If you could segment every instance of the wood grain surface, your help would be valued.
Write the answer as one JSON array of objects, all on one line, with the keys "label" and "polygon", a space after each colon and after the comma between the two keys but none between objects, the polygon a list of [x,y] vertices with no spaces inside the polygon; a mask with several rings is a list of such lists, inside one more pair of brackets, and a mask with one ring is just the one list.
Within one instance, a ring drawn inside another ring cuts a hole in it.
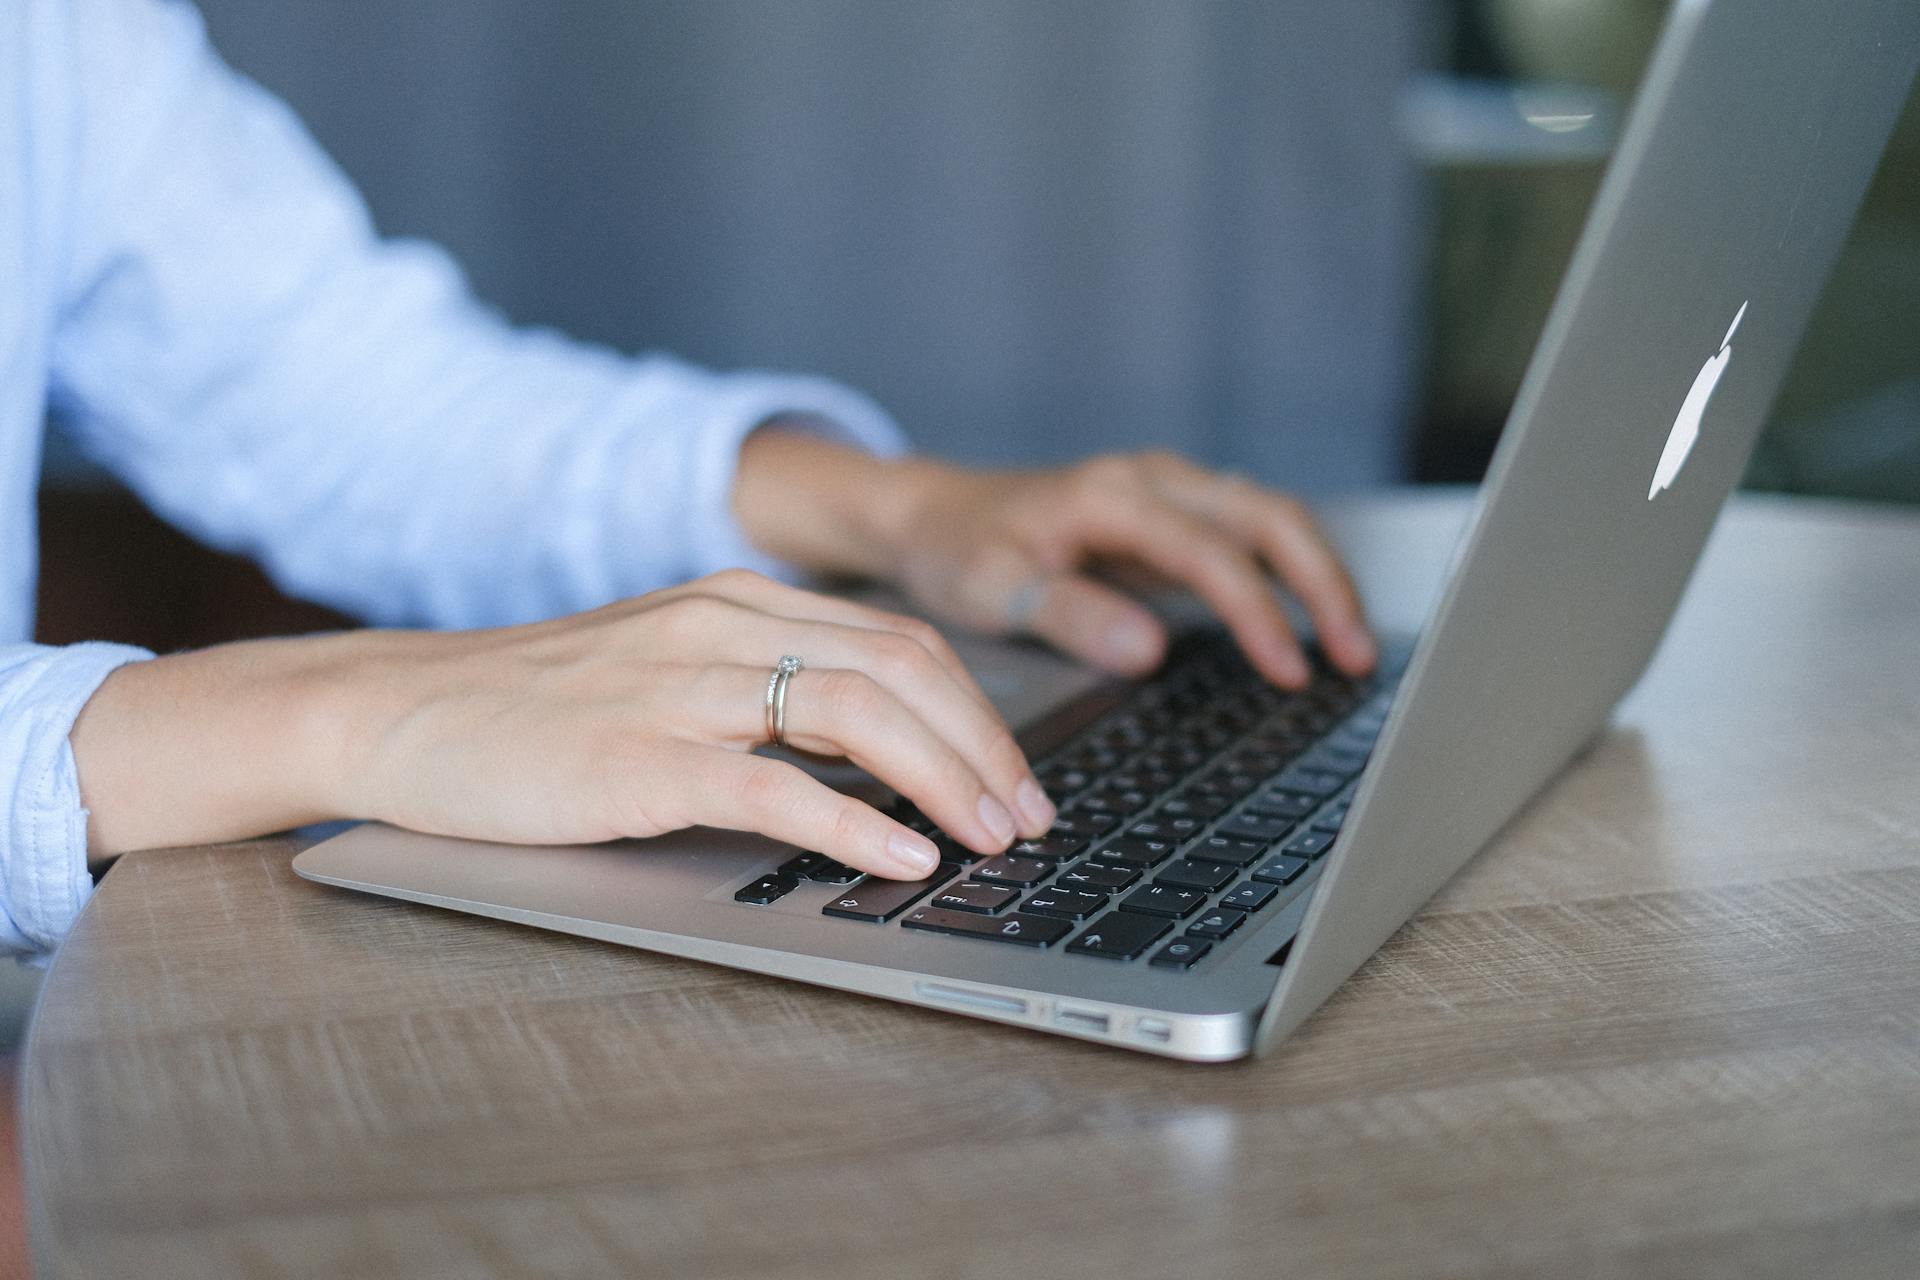
[{"label": "wood grain surface", "polygon": [[[314,886],[288,871],[294,840],[128,856],[111,872],[48,976],[24,1066],[24,1135],[36,1260],[46,1277],[901,1276],[1889,1276],[1920,1272],[1920,514],[1752,497],[1730,509],[1663,652],[1608,734],[1270,1059],[1220,1067],[1191,1066]],[[1450,549],[1460,498],[1366,503],[1335,519],[1382,615],[1417,615]]]}]

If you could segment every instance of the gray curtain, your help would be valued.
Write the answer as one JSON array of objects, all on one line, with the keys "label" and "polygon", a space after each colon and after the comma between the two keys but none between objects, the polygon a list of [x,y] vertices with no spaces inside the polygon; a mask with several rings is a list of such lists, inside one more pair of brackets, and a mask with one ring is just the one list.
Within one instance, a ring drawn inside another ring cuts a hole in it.
[{"label": "gray curtain", "polygon": [[1415,320],[1424,209],[1417,173],[1396,132],[1400,91],[1430,51],[1431,5],[1411,0],[377,0],[200,0],[227,59],[290,99],[366,193],[385,232],[437,238],[462,258],[480,292],[511,315],[630,349],[661,346],[710,363],[816,369],[865,386],[896,412],[923,448],[972,459],[1049,461],[1104,448],[1164,445],[1314,492],[1398,477],[1418,353]]}]

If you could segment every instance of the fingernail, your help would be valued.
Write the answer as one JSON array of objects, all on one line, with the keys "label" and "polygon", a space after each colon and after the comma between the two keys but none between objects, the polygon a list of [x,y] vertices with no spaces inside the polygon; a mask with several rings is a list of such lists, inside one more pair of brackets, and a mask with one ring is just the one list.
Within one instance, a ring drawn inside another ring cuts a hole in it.
[{"label": "fingernail", "polygon": [[1158,637],[1150,626],[1137,621],[1129,621],[1117,625],[1109,629],[1104,639],[1104,648],[1110,665],[1131,669],[1146,668],[1158,659]]},{"label": "fingernail", "polygon": [[1021,782],[1016,790],[1016,803],[1029,828],[1042,828],[1050,826],[1057,816],[1057,811],[1035,779],[1029,777]]},{"label": "fingernail", "polygon": [[887,843],[887,852],[905,870],[912,873],[917,878],[923,878],[934,871],[938,861],[936,848],[932,842],[923,836],[901,828],[890,834]]},{"label": "fingernail", "polygon": [[1004,805],[990,795],[982,794],[977,806],[978,813],[983,825],[993,839],[1003,846],[1012,842],[1016,833],[1012,817]]}]

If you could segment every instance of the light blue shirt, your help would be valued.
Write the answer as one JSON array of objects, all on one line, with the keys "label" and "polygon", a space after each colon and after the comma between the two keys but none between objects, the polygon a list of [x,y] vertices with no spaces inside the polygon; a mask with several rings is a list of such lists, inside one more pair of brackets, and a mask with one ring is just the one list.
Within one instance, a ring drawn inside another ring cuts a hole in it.
[{"label": "light blue shirt", "polygon": [[217,60],[192,9],[160,0],[10,0],[0,6],[0,681],[0,949],[46,951],[67,932],[89,893],[85,821],[68,734],[82,706],[112,669],[151,654],[106,643],[57,648],[30,644],[37,551],[34,518],[44,411],[57,407],[87,453],[118,474],[160,514],[207,543],[257,557],[284,588],[380,623],[458,627],[515,622],[574,611],[734,564],[778,571],[744,541],[729,511],[733,469],[742,437],[773,415],[808,415],[872,450],[898,450],[898,429],[866,397],[823,379],[757,373],[713,374],[659,354],[636,359],[508,325],[471,299],[454,264],[433,246],[377,240],[362,202],[285,106]]}]

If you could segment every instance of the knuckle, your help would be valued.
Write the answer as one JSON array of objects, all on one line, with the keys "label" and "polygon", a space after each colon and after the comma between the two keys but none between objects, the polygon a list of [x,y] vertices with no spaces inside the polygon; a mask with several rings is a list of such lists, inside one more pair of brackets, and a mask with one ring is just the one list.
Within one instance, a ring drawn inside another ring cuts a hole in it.
[{"label": "knuckle", "polygon": [[597,778],[612,828],[623,836],[642,837],[679,829],[693,824],[679,798],[679,788],[638,786],[635,779],[661,777],[668,766],[654,750],[638,741],[628,726],[610,726],[588,739],[598,765]]},{"label": "knuckle", "polygon": [[835,669],[823,673],[817,695],[832,721],[843,725],[865,723],[876,718],[881,695],[880,686],[869,676],[857,670]]},{"label": "knuckle", "polygon": [[736,589],[751,588],[767,581],[764,575],[743,567],[730,567],[715,572],[699,579],[698,583],[721,589]]},{"label": "knuckle", "polygon": [[949,647],[945,639],[933,625],[921,619],[903,616],[900,620],[900,634],[928,653],[938,655]]},{"label": "knuckle", "polygon": [[1128,485],[1132,480],[1136,463],[1133,458],[1123,454],[1110,453],[1097,455],[1087,459],[1074,468],[1072,475],[1077,490],[1084,495],[1100,495]]},{"label": "knuckle", "polygon": [[1266,496],[1270,508],[1278,519],[1289,525],[1311,527],[1313,521],[1310,513],[1304,503],[1292,495],[1279,493],[1271,493]]},{"label": "knuckle", "polygon": [[864,807],[856,803],[844,803],[835,805],[826,817],[823,834],[835,849],[846,849],[861,845],[866,826]]},{"label": "knuckle", "polygon": [[679,639],[692,640],[712,637],[724,624],[735,607],[718,597],[695,591],[683,594],[660,606],[654,613],[672,636]]},{"label": "knuckle", "polygon": [[770,764],[748,769],[739,780],[737,787],[738,800],[749,812],[762,815],[785,815],[794,807],[794,791],[793,780],[781,766]]},{"label": "knuckle", "polygon": [[908,635],[889,631],[874,633],[869,642],[869,650],[878,669],[883,672],[908,677],[922,677],[933,660],[925,645]]},{"label": "knuckle", "polygon": [[903,637],[891,632],[874,632],[863,639],[861,647],[863,651],[862,671],[880,679],[904,677],[911,672],[913,665],[911,651],[915,646]]}]

